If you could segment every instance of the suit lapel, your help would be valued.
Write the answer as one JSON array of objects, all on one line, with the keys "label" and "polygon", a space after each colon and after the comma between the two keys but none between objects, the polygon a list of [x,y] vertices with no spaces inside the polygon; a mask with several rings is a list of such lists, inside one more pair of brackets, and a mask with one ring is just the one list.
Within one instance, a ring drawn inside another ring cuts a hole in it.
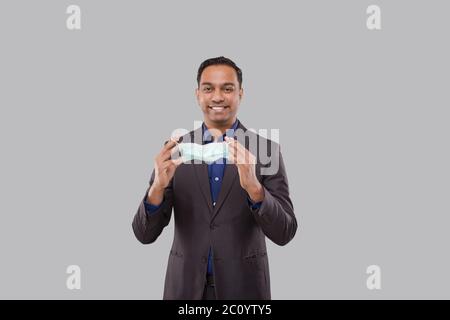
[{"label": "suit lapel", "polygon": [[[207,203],[208,207],[211,213],[213,210],[212,201],[210,188],[209,181],[207,164],[205,163],[201,163],[203,164],[193,164],[195,173],[197,180],[198,184],[204,199]],[[209,220],[210,216],[208,216]]]}]

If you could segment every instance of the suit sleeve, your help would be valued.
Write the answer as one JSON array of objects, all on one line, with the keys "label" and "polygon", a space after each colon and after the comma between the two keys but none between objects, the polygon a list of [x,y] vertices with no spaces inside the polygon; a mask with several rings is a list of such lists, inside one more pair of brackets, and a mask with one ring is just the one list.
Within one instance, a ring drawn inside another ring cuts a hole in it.
[{"label": "suit sleeve", "polygon": [[163,201],[160,205],[150,212],[146,209],[146,205],[145,201],[149,190],[154,180],[155,171],[153,170],[149,184],[144,196],[139,205],[137,212],[134,217],[132,224],[133,231],[137,239],[144,244],[149,244],[154,242],[158,238],[162,231],[169,223],[171,218],[173,203],[173,195],[172,180],[170,181],[169,186],[165,188]]},{"label": "suit sleeve", "polygon": [[275,243],[281,246],[286,245],[295,235],[297,228],[297,221],[294,214],[293,205],[289,195],[289,189],[287,177],[284,164],[280,151],[278,161],[279,166],[278,171],[272,175],[262,176],[262,183],[265,196],[259,208],[251,210],[257,222],[266,236]]}]

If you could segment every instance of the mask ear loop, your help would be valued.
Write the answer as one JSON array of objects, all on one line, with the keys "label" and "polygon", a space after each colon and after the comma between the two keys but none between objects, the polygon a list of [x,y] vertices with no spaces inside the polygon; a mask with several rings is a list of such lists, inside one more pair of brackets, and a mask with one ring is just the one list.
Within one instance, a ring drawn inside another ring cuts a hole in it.
[{"label": "mask ear loop", "polygon": [[227,136],[224,138],[226,138],[224,142],[228,145],[232,143],[235,138],[234,136]]},{"label": "mask ear loop", "polygon": [[229,152],[230,144],[233,142],[234,136],[226,136],[224,141],[226,145],[225,144],[226,156],[225,160],[227,164],[230,160],[229,158],[230,156]]},{"label": "mask ear loop", "polygon": [[175,142],[177,146],[179,144],[178,139],[179,141],[180,137],[172,137],[170,139],[174,142]]},{"label": "mask ear loop", "polygon": [[[171,137],[170,140],[176,143],[176,146],[173,148],[178,148],[178,145],[181,144],[177,141],[181,138],[178,136],[174,136],[176,137]],[[181,157],[181,153],[179,149],[177,149],[178,156]]]}]

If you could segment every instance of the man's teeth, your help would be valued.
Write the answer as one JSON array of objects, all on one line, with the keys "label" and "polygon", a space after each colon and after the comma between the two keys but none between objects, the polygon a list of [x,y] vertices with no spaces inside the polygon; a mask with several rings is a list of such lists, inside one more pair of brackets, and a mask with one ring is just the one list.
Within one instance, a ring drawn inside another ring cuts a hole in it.
[{"label": "man's teeth", "polygon": [[210,107],[214,110],[222,110],[226,107]]}]

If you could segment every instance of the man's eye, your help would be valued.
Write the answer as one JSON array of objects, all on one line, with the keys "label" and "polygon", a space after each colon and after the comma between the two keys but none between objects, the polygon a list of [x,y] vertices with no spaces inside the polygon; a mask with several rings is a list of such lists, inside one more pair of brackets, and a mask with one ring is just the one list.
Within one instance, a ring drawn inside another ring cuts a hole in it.
[{"label": "man's eye", "polygon": [[204,87],[204,89],[202,89],[206,92],[208,92],[212,89],[209,87]]},{"label": "man's eye", "polygon": [[233,91],[233,88],[232,87],[229,87],[225,88],[226,93],[227,92],[229,92]]}]

